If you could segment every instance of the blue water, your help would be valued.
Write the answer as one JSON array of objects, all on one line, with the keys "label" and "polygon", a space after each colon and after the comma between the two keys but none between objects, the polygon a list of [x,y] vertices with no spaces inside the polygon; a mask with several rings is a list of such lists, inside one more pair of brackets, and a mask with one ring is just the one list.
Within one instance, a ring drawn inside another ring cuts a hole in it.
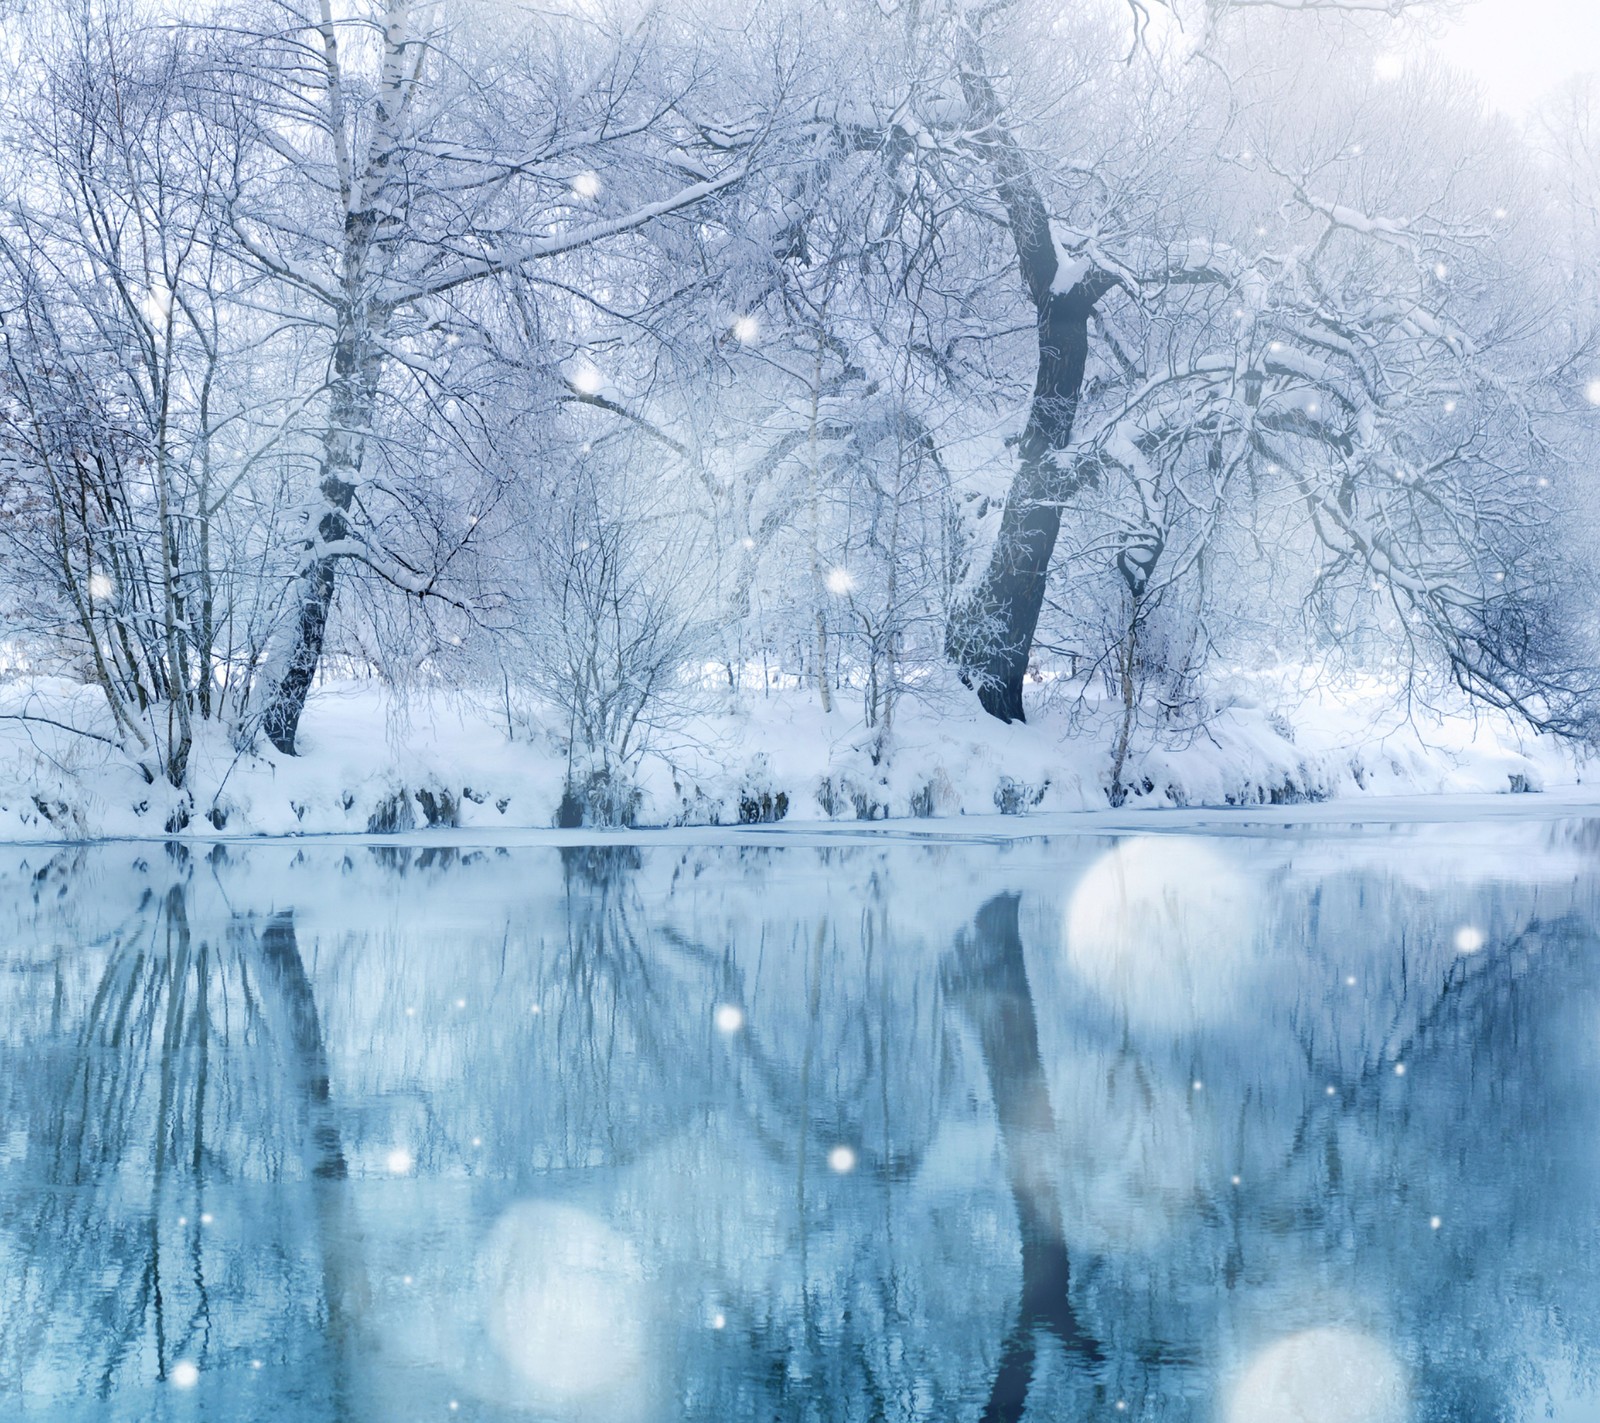
[{"label": "blue water", "polygon": [[884,840],[508,849],[279,842],[182,850],[147,844],[0,849],[0,1417],[59,1420],[602,1420],[1195,1419],[1227,1423],[1600,1418],[1600,952],[1600,821],[1569,820],[927,844]]}]

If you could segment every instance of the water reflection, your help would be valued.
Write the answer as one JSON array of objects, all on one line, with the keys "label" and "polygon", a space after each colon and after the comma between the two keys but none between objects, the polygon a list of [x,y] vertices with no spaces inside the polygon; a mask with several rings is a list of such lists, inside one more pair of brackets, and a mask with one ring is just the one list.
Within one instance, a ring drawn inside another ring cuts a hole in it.
[{"label": "water reflection", "polygon": [[533,850],[261,845],[197,857],[145,847],[0,852],[0,1398],[28,1417],[72,1419],[1013,1419],[1113,1416],[1255,1422],[1594,1416],[1600,1178],[1595,1081],[1600,1031],[1594,822],[1016,844]]},{"label": "water reflection", "polygon": [[1024,1413],[1035,1370],[1039,1333],[1051,1334],[1069,1354],[1084,1364],[1101,1360],[1101,1351],[1079,1321],[1071,1301],[1071,1263],[1065,1240],[1055,1177],[1058,1142],[1018,922],[1018,895],[1008,894],[992,899],[978,911],[972,931],[959,934],[950,973],[954,993],[974,1024],[1000,1131],[1007,1177],[1017,1216],[1022,1272],[1017,1318],[1002,1343],[1001,1358],[983,1415],[984,1420],[1018,1420]]}]

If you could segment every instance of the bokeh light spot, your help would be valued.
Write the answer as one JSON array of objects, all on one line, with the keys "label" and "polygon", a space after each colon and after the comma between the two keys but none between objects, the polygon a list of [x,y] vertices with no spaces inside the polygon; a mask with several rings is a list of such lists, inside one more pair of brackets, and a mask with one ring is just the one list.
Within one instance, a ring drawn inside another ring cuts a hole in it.
[{"label": "bokeh light spot", "polygon": [[1407,1414],[1407,1387],[1402,1367],[1389,1349],[1372,1336],[1343,1327],[1324,1327],[1292,1335],[1269,1346],[1252,1361],[1235,1387],[1226,1415],[1227,1423],[1402,1423]]}]

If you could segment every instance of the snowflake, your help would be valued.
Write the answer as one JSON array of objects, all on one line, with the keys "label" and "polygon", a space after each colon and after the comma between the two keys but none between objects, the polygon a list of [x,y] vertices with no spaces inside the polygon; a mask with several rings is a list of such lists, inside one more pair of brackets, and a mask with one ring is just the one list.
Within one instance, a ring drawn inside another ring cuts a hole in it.
[{"label": "snowflake", "polygon": [[856,584],[856,578],[845,568],[833,568],[826,574],[825,583],[828,591],[837,596],[845,596],[855,590]]},{"label": "snowflake", "polygon": [[575,176],[571,183],[571,191],[577,196],[584,199],[592,199],[598,196],[601,190],[601,181],[598,175],[592,171],[585,171]]}]

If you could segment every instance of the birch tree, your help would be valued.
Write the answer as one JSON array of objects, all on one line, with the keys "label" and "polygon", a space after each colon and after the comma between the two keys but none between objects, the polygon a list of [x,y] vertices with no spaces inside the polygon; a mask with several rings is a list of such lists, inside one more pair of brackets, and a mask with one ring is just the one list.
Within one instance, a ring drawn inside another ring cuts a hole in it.
[{"label": "birch tree", "polygon": [[327,4],[295,14],[280,32],[249,34],[238,54],[240,98],[254,117],[255,164],[230,198],[233,232],[244,254],[279,285],[285,302],[325,351],[327,364],[315,489],[302,510],[304,534],[282,624],[260,678],[259,727],[280,751],[293,752],[299,720],[323,651],[341,565],[353,560],[402,594],[422,599],[450,597],[441,566],[413,563],[374,531],[370,505],[390,495],[369,473],[385,403],[433,394],[438,347],[473,330],[463,301],[474,286],[618,239],[703,202],[739,181],[748,158],[704,145],[683,113],[697,89],[698,74],[653,74],[644,57],[657,37],[646,20],[592,30],[585,20],[519,11],[494,25],[495,12],[384,0],[344,17]]}]

